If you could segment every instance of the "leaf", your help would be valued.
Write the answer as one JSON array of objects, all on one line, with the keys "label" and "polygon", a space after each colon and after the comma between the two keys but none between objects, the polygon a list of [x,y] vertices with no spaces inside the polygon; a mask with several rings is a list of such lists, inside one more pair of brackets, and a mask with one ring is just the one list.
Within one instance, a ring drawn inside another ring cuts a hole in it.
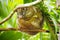
[{"label": "leaf", "polygon": [[28,40],[40,40],[40,33],[36,34],[38,35],[31,36]]},{"label": "leaf", "polygon": [[30,36],[22,33],[23,32],[11,31],[5,31],[7,32],[2,31],[0,36],[0,40],[22,40],[24,37],[24,40],[28,39]]}]

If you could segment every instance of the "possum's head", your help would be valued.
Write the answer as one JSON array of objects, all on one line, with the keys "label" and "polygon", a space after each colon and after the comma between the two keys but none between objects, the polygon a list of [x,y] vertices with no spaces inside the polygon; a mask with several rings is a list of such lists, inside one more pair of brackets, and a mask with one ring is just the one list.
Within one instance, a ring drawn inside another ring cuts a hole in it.
[{"label": "possum's head", "polygon": [[33,16],[36,12],[36,8],[32,6],[28,7],[24,7],[17,9],[17,12],[18,18],[22,18],[28,20],[33,17]]}]

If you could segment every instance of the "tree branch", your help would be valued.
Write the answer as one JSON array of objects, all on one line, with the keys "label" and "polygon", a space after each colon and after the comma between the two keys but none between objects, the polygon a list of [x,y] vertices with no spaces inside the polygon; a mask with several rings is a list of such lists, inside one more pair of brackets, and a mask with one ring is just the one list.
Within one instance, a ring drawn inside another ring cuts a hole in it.
[{"label": "tree branch", "polygon": [[15,12],[16,11],[12,11],[9,15],[0,22],[0,26],[2,24],[11,18]]},{"label": "tree branch", "polygon": [[[20,31],[20,29],[18,28],[0,28],[0,31]],[[45,29],[41,30],[37,29],[38,30],[29,30],[25,29],[22,31],[29,32],[38,32],[36,31],[41,32],[45,32],[50,33],[50,31],[48,30],[43,30]],[[57,33],[59,33],[58,31]]]},{"label": "tree branch", "polygon": [[10,30],[15,31],[20,29],[12,28],[0,28],[0,31],[12,31]]},{"label": "tree branch", "polygon": [[24,4],[20,4],[16,6],[16,9],[25,7],[29,7],[37,4],[41,2],[43,0],[36,0],[36,1],[29,3]]}]

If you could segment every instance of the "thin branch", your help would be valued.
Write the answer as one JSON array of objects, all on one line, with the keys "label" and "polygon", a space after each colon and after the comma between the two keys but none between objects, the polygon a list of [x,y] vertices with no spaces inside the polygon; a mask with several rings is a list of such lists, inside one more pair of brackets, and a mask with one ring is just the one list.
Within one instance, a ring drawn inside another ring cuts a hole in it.
[{"label": "thin branch", "polygon": [[19,30],[21,29],[11,28],[0,28],[0,31],[12,31],[10,30],[14,31]]},{"label": "thin branch", "polygon": [[7,17],[0,22],[0,26],[2,24],[11,18],[15,12],[16,11],[12,11]]},{"label": "thin branch", "polygon": [[[16,28],[0,28],[0,31],[8,31],[12,30],[13,31],[17,31],[18,29],[18,31],[22,29]],[[38,30],[40,29],[33,30],[29,30],[25,29],[22,31],[36,31],[45,32],[47,30]]]},{"label": "thin branch", "polygon": [[[45,32],[50,33],[50,31],[48,30],[38,30],[40,29],[33,30],[29,30],[25,29],[22,31],[27,32]],[[20,31],[20,29],[18,28],[0,28],[0,31]],[[59,33],[58,31],[57,33]]]},{"label": "thin branch", "polygon": [[27,7],[35,5],[41,2],[43,0],[36,0],[36,1],[29,3],[24,4],[20,4],[16,6],[16,9],[19,8]]}]

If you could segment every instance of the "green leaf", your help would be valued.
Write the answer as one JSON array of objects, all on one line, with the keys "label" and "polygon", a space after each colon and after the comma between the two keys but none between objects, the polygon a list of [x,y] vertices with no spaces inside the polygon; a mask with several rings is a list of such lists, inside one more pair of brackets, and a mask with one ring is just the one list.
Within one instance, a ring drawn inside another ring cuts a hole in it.
[{"label": "green leaf", "polygon": [[22,33],[23,32],[11,31],[5,31],[7,32],[2,31],[0,36],[0,40],[22,40],[24,37],[24,40],[28,39],[30,36]]}]

